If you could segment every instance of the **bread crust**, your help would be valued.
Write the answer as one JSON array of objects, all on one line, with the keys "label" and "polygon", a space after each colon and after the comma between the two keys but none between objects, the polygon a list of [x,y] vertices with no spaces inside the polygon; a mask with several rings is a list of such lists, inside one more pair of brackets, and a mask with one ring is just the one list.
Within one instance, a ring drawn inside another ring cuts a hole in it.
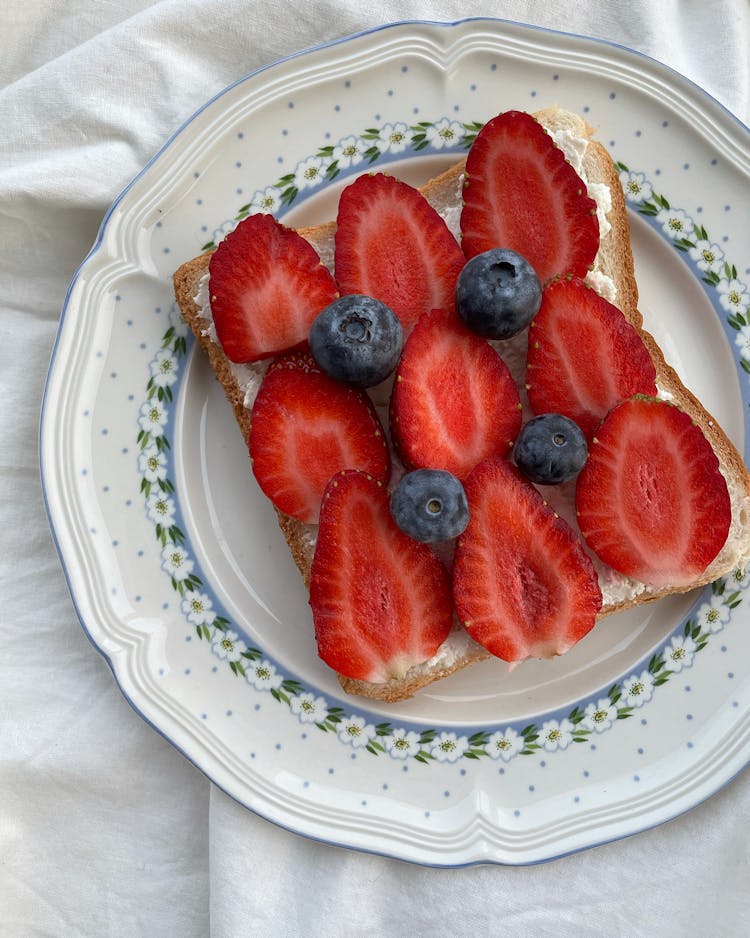
[{"label": "bread crust", "polygon": [[[675,370],[666,361],[654,338],[644,330],[639,305],[625,198],[616,169],[607,150],[592,137],[593,129],[578,115],[552,108],[534,115],[549,129],[567,131],[588,141],[581,170],[588,182],[606,185],[610,190],[612,206],[607,216],[611,229],[602,240],[596,268],[614,281],[617,293],[616,304],[641,335],[654,363],[659,390],[698,422],[718,457],[724,476],[736,487],[735,500],[743,509],[737,525],[744,535],[744,543],[722,553],[690,588],[702,586],[725,574],[750,555],[750,476],[739,453],[711,414],[683,384]],[[187,261],[174,274],[175,297],[185,318],[225,393],[246,444],[249,440],[251,413],[232,366],[212,336],[196,300],[202,279],[209,273],[210,252]],[[449,640],[457,646],[447,661],[439,658],[412,668],[404,678],[376,684],[338,676],[345,692],[389,702],[406,699],[427,685],[491,655],[456,624]],[[309,526],[277,511],[279,525],[308,590],[314,549]],[[465,174],[465,160],[460,161],[420,189],[437,211],[460,205],[460,193]],[[647,588],[636,596],[603,606],[599,618],[679,592],[686,592],[685,587]],[[297,231],[315,246],[322,259],[330,261],[336,225],[334,221]]]}]

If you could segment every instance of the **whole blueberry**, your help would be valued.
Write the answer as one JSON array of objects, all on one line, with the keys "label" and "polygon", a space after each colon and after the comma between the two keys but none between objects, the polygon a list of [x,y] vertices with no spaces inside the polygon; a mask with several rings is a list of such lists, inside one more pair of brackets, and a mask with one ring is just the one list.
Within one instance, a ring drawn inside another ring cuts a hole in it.
[{"label": "whole blueberry", "polygon": [[432,469],[418,469],[404,475],[392,493],[390,501],[391,514],[399,528],[416,540],[427,543],[433,543],[448,540],[461,534],[468,524],[469,516],[468,504],[462,483],[449,471]]},{"label": "whole blueberry", "polygon": [[488,339],[508,339],[522,330],[530,323],[540,307],[542,294],[540,282],[532,266],[518,253],[506,248],[494,248],[475,256],[466,263],[458,277],[455,296],[457,313],[470,330]]},{"label": "whole blueberry", "polygon": [[314,321],[309,334],[309,342],[311,354],[321,369],[335,379],[362,387],[371,387],[383,381],[396,367],[403,347],[403,331],[398,317],[387,305],[369,296],[350,294],[338,298],[321,311]]},{"label": "whole blueberry", "polygon": [[558,484],[575,476],[583,466],[587,458],[588,448],[584,434],[575,422],[561,414],[549,413],[534,417],[523,426],[514,446],[514,459],[519,470],[531,481],[540,484]]}]

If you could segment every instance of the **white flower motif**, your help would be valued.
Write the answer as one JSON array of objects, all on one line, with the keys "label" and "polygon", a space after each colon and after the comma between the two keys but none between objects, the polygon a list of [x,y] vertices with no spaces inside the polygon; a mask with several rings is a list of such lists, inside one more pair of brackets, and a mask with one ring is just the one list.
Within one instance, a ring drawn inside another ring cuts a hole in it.
[{"label": "white flower motif", "polygon": [[139,471],[149,483],[156,483],[165,479],[167,475],[167,463],[166,456],[160,451],[156,445],[151,444],[139,453],[138,462]]},{"label": "white flower motif", "polygon": [[624,171],[620,173],[620,180],[624,191],[628,201],[638,203],[648,200],[651,196],[653,191],[651,183],[648,182],[644,173]]},{"label": "white flower motif", "polygon": [[430,754],[439,761],[455,762],[462,757],[469,747],[468,739],[464,736],[458,737],[456,733],[443,731],[433,742],[430,749]]},{"label": "white flower motif", "polygon": [[624,681],[622,687],[622,698],[626,706],[633,707],[640,707],[652,698],[654,690],[654,679],[652,674],[648,670],[644,670],[640,675],[633,674]]},{"label": "white flower motif", "polygon": [[451,121],[447,118],[442,118],[441,120],[431,125],[425,129],[425,136],[434,149],[453,146],[459,143],[463,137],[465,133],[464,129],[461,123],[455,121]]},{"label": "white flower motif", "polygon": [[723,264],[725,255],[719,246],[707,240],[700,240],[696,242],[695,247],[689,248],[689,255],[701,271],[718,273],[721,269]]},{"label": "white flower motif", "polygon": [[414,134],[410,127],[405,123],[401,122],[385,124],[381,129],[379,137],[375,144],[382,154],[388,152],[395,154],[403,152],[410,144]]},{"label": "white flower motif", "polygon": [[215,629],[212,638],[212,650],[215,655],[221,659],[231,662],[238,662],[247,648],[246,643],[239,637],[237,632],[230,630],[223,631],[219,629]]},{"label": "white flower motif", "polygon": [[735,338],[735,345],[739,348],[741,357],[746,360],[750,360],[750,326],[744,326],[739,329]]},{"label": "white flower motif", "polygon": [[359,748],[367,746],[377,734],[374,726],[366,723],[364,718],[356,716],[351,716],[341,721],[338,726],[337,733],[339,740],[350,745],[355,748]]},{"label": "white flower motif", "polygon": [[250,213],[263,213],[274,214],[279,208],[281,201],[281,195],[279,189],[274,186],[269,186],[264,189],[256,191],[253,196],[250,203]]},{"label": "white flower motif", "polygon": [[304,189],[313,187],[321,183],[325,176],[325,167],[324,160],[320,157],[311,156],[297,165],[294,174],[294,186],[300,191]]},{"label": "white flower motif", "polygon": [[[211,625],[216,617],[216,613],[212,609],[212,603],[210,599],[206,594],[191,590],[186,592],[182,601],[182,609],[183,613],[192,624],[199,625]],[[214,637],[216,638],[219,633],[217,632]]]},{"label": "white flower motif", "polygon": [[560,721],[554,720],[545,721],[541,728],[539,735],[539,744],[547,751],[554,751],[558,749],[566,749],[573,739],[574,724],[566,718]]},{"label": "white flower motif", "polygon": [[194,564],[183,547],[170,543],[164,547],[161,554],[162,560],[161,566],[175,581],[180,582],[184,580],[191,574]]},{"label": "white flower motif", "polygon": [[150,364],[151,377],[154,385],[162,388],[170,386],[177,380],[177,361],[170,351],[162,348],[156,355]]},{"label": "white flower motif", "polygon": [[275,666],[265,659],[264,660],[249,662],[244,665],[246,681],[251,684],[258,690],[269,690],[278,688],[282,682],[283,678],[281,674],[278,674]]},{"label": "white flower motif", "polygon": [[138,421],[140,429],[146,432],[152,432],[160,435],[168,419],[168,413],[164,406],[156,399],[145,401],[141,407]]},{"label": "white flower motif", "polygon": [[665,667],[670,671],[675,672],[679,672],[692,665],[693,659],[697,649],[695,642],[689,637],[685,636],[674,636],[669,645],[664,649]]},{"label": "white flower motif", "polygon": [[367,145],[358,137],[351,135],[341,140],[338,145],[334,147],[332,154],[333,161],[337,161],[339,168],[346,168],[357,165],[362,161]]},{"label": "white flower motif", "polygon": [[596,704],[592,702],[587,705],[582,723],[587,728],[596,732],[602,732],[610,728],[612,724],[617,718],[617,707],[613,705],[609,697],[605,697],[598,700]]},{"label": "white flower motif", "polygon": [[722,630],[729,620],[731,616],[731,609],[724,603],[722,595],[712,595],[710,601],[702,605],[698,610],[696,617],[698,623],[702,629],[714,634]]},{"label": "white flower motif", "polygon": [[717,285],[717,290],[719,294],[719,300],[722,307],[730,313],[741,314],[746,313],[750,304],[750,297],[747,286],[736,279],[728,279],[724,278]]},{"label": "white flower motif", "polygon": [[238,221],[233,219],[224,221],[218,228],[216,228],[213,233],[213,241],[218,244],[222,240],[237,227]]},{"label": "white flower motif", "polygon": [[420,735],[413,731],[407,731],[403,728],[396,728],[390,736],[384,738],[384,743],[385,749],[392,757],[400,760],[404,760],[409,757],[417,754],[421,750],[420,739]]},{"label": "white flower motif", "polygon": [[675,239],[685,238],[692,233],[694,226],[693,222],[687,215],[684,210],[678,209],[661,209],[656,216],[656,220],[661,224],[664,231]]},{"label": "white flower motif", "polygon": [[224,631],[217,629],[213,632],[212,643],[212,650],[215,655],[221,659],[231,662],[236,662],[240,660],[243,652],[247,650],[246,643],[240,639],[237,633],[230,630]]},{"label": "white flower motif", "polygon": [[496,732],[491,736],[486,745],[486,751],[491,758],[495,759],[499,758],[506,762],[523,750],[525,743],[525,739],[512,728],[508,728],[504,730]]},{"label": "white flower motif", "polygon": [[315,723],[324,721],[328,713],[328,706],[326,701],[322,696],[316,697],[311,693],[305,692],[293,697],[290,701],[290,710],[297,715],[301,723]]},{"label": "white flower motif", "polygon": [[728,579],[728,584],[735,589],[744,590],[750,583],[750,563],[745,567],[738,567],[731,573]]},{"label": "white flower motif", "polygon": [[176,507],[174,500],[160,492],[154,492],[147,498],[147,513],[150,521],[155,524],[159,524],[166,528],[173,524]]}]

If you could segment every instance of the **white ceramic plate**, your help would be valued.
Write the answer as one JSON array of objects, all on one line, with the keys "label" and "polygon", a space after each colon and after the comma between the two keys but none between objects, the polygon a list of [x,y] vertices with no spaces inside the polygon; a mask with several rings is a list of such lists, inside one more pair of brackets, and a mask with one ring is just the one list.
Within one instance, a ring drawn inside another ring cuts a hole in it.
[{"label": "white ceramic plate", "polygon": [[506,108],[533,110],[556,103],[584,114],[624,169],[644,317],[671,360],[744,452],[750,351],[749,135],[747,129],[691,83],[656,63],[617,46],[499,21],[475,20],[449,24],[396,24],[292,57],[238,82],[197,112],[114,204],[69,293],[48,380],[42,423],[42,470],[50,518],[80,619],[132,705],[220,787],[254,811],[293,831],[330,842],[433,865],[534,862],[642,830],[692,807],[738,773],[750,760],[750,647],[745,580],[737,576],[703,591],[606,619],[568,655],[554,661],[526,663],[509,674],[498,660],[465,670],[400,705],[375,705],[346,696],[316,655],[306,594],[266,501],[256,487],[230,409],[175,311],[171,289],[172,270],[226,232],[245,211],[270,208],[292,225],[331,218],[339,190],[354,173],[380,166],[418,183],[458,158],[478,124]]}]

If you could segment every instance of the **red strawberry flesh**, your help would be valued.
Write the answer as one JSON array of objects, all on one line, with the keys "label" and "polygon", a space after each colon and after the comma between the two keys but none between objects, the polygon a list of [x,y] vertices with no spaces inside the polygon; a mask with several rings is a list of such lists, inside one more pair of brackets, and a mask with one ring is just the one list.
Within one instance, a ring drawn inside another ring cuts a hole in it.
[{"label": "red strawberry flesh", "polygon": [[460,247],[443,220],[418,190],[391,176],[373,174],[361,176],[343,191],[340,198],[335,239],[335,277],[341,294],[360,293],[374,297],[389,306],[399,317],[404,327],[408,329],[422,313],[438,307],[453,309],[456,280],[465,260]]},{"label": "red strawberry flesh", "polygon": [[655,586],[687,586],[700,576],[725,544],[731,520],[730,498],[713,449],[690,416],[672,404],[653,398],[634,397],[615,407],[600,426],[576,487],[576,505],[580,528],[587,543],[602,561],[625,575]]},{"label": "red strawberry flesh", "polygon": [[547,506],[539,492],[506,460],[495,456],[477,466],[465,483],[470,513],[469,525],[457,542],[453,572],[453,592],[457,614],[471,636],[493,654],[511,663],[531,657],[545,658],[564,653],[591,630],[603,602],[594,567],[577,534]]},{"label": "red strawberry flesh", "polygon": [[427,545],[419,543],[401,532],[391,517],[386,487],[363,472],[342,472],[332,479],[325,493],[311,574],[310,601],[320,657],[338,673],[350,678],[377,683],[402,678],[409,668],[432,657],[450,632],[453,618],[449,578],[440,561]]},{"label": "red strawberry flesh", "polygon": [[317,314],[338,296],[335,282],[310,243],[295,231],[285,227],[269,215],[257,214],[244,219],[219,245],[209,262],[209,287],[211,308],[218,338],[227,357],[237,363],[256,361],[297,347],[306,341],[310,327]]},{"label": "red strawberry flesh", "polygon": [[465,255],[470,257],[495,247],[509,247],[528,259],[543,284],[552,277],[569,273],[584,276],[596,257],[599,245],[599,230],[595,202],[588,196],[586,186],[541,124],[526,112],[508,111],[490,120],[478,134],[468,154],[463,196],[464,202],[461,219],[462,245]]},{"label": "red strawberry flesh", "polygon": [[541,306],[529,329],[526,382],[529,401],[535,413],[561,413],[577,423],[589,440],[608,412],[621,401],[636,394],[656,395],[655,367],[643,340],[621,311],[578,278],[555,280],[544,289]]},{"label": "red strawberry flesh", "polygon": [[521,424],[521,407],[517,387],[506,365],[487,341],[471,333],[452,312],[435,310],[422,316],[408,338],[397,371],[391,402],[391,432],[400,455],[408,468],[434,468],[447,470],[463,480],[482,459],[495,453],[506,454],[518,434]]},{"label": "red strawberry flesh", "polygon": [[249,449],[254,473],[261,488],[279,510],[304,522],[317,523],[323,493],[330,478],[343,468],[361,469],[382,480],[387,480],[390,468],[387,446],[381,425],[369,400],[364,392],[342,384],[323,374],[308,354],[293,353],[272,363],[261,385],[252,410]]}]

